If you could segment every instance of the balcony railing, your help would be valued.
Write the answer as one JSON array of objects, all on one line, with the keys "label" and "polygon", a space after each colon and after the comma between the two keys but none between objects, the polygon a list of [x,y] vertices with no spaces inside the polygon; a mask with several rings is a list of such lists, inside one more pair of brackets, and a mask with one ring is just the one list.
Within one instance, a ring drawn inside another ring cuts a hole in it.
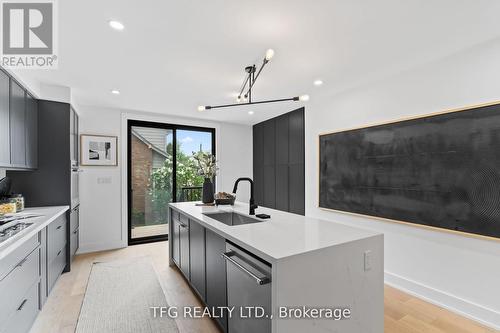
[{"label": "balcony railing", "polygon": [[187,187],[183,187],[182,186],[179,200],[180,202],[191,201],[197,201],[201,200],[202,192],[202,186],[191,186]]}]

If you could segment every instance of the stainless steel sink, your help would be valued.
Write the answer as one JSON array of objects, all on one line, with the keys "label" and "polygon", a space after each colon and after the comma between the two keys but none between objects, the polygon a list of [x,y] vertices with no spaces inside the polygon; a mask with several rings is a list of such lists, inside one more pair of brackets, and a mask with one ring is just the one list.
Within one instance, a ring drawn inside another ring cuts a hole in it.
[{"label": "stainless steel sink", "polygon": [[203,215],[207,216],[227,225],[232,226],[247,224],[253,223],[266,222],[263,220],[234,212],[216,212],[214,213],[203,213]]}]

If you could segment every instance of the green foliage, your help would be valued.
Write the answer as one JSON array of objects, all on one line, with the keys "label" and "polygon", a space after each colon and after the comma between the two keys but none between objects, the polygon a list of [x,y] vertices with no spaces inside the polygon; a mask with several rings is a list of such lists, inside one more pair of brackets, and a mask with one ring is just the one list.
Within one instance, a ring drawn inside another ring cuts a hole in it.
[{"label": "green foliage", "polygon": [[[167,149],[168,155],[162,167],[156,170],[151,174],[148,188],[150,196],[152,200],[152,207],[154,214],[154,224],[159,223],[163,223],[167,220],[168,208],[168,203],[173,201],[172,195],[173,187],[172,181],[173,159],[171,145]],[[198,172],[199,168],[197,162],[193,157],[195,153],[191,156],[187,155],[180,150],[180,145],[178,145],[177,154],[177,197],[180,201],[183,187],[202,186],[204,179]],[[201,191],[193,191],[192,200],[201,200]]]}]

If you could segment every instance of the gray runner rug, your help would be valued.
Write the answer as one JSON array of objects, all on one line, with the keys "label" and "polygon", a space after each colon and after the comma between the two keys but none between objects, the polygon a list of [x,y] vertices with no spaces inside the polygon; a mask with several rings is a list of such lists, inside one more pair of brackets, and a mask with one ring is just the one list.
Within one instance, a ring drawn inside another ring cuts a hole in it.
[{"label": "gray runner rug", "polygon": [[76,333],[133,333],[178,333],[178,329],[174,320],[166,316],[154,318],[151,307],[168,306],[163,292],[151,262],[149,258],[140,258],[136,259],[97,263],[93,264],[76,329]]}]

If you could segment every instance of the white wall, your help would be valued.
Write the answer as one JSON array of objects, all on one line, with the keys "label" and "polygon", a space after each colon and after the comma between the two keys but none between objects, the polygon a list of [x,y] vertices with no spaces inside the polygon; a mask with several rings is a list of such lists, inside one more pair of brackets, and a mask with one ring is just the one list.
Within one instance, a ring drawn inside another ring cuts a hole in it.
[{"label": "white wall", "polygon": [[[126,164],[126,127],[127,119],[131,119],[216,128],[216,149],[220,170],[216,185],[218,190],[231,192],[234,181],[237,177],[252,175],[252,132],[250,126],[236,125],[169,116],[165,116],[114,109],[87,107],[79,107],[78,111],[80,115],[80,133],[85,134],[92,134],[115,135],[119,137],[119,167],[82,167],[83,171],[80,179],[81,217],[80,226],[80,253],[122,247],[127,245],[127,210],[126,193],[127,189]],[[248,201],[250,191],[245,183],[238,190],[238,200]]]},{"label": "white wall", "polygon": [[441,60],[367,86],[337,94],[328,91],[326,82],[319,95],[313,98],[306,108],[306,179],[315,181],[306,181],[306,215],[313,216],[379,231],[385,233],[385,262],[386,282],[459,312],[500,328],[500,242],[469,237],[378,220],[322,210],[317,207],[318,152],[317,141],[319,133],[344,129],[459,107],[500,100],[500,40],[495,40]]}]

